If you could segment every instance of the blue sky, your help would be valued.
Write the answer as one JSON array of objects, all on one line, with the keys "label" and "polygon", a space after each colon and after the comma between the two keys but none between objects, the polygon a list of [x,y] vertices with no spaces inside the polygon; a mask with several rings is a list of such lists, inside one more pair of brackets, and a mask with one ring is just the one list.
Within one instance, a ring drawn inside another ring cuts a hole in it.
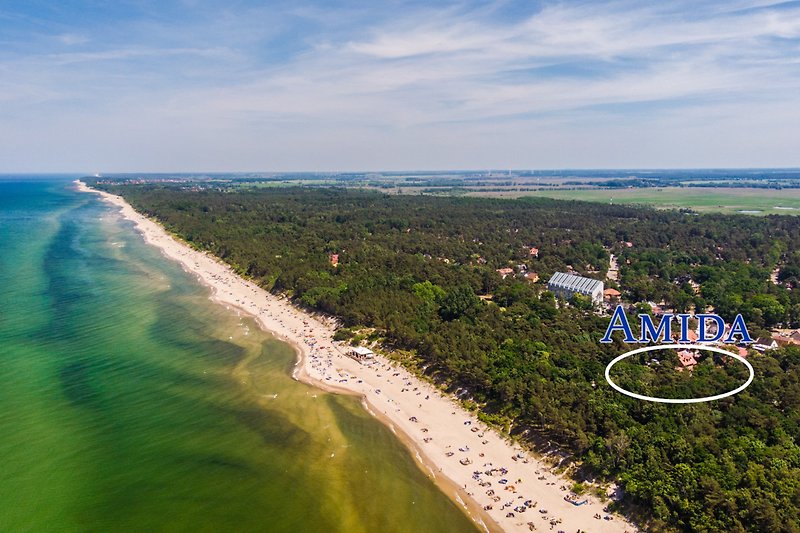
[{"label": "blue sky", "polygon": [[800,2],[743,1],[475,2],[347,2],[145,1],[13,0],[0,3],[0,172],[75,171],[248,171],[488,168],[751,167],[800,166]]}]

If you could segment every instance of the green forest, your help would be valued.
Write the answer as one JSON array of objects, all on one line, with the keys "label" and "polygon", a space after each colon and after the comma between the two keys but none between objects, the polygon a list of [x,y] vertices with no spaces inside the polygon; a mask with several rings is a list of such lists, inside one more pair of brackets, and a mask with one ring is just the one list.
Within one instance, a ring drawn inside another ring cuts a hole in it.
[{"label": "green forest", "polygon": [[[800,348],[791,347],[748,356],[757,374],[751,387],[734,397],[704,404],[666,405],[639,401],[617,393],[602,378],[606,364],[626,349],[619,338],[613,344],[600,344],[610,315],[597,312],[584,298],[562,303],[546,290],[546,281],[554,271],[571,271],[604,280],[612,253],[619,262],[619,289],[625,302],[659,302],[676,311],[711,309],[729,320],[741,312],[754,338],[773,327],[800,327],[800,217],[715,215],[546,199],[513,200],[393,195],[342,188],[237,188],[155,184],[97,184],[101,188],[119,195],[197,248],[210,251],[271,292],[286,294],[303,307],[337,316],[342,323],[337,339],[380,343],[396,360],[439,383],[479,410],[482,419],[545,451],[549,445],[573,454],[583,476],[617,480],[624,489],[626,510],[637,513],[648,531],[800,531]],[[722,368],[708,360],[693,372],[660,377],[644,364],[615,365],[615,380],[645,394],[718,394],[742,379],[737,370]],[[515,274],[503,279],[495,270],[506,267],[538,273],[540,281],[533,283]],[[338,265],[333,266],[330,255],[338,253]]]}]

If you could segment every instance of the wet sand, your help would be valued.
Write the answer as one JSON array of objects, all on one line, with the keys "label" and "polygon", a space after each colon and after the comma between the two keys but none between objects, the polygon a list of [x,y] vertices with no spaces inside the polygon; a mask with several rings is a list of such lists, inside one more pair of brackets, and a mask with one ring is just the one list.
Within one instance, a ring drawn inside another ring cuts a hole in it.
[{"label": "wet sand", "polygon": [[[589,531],[611,532],[636,531],[635,527],[619,516],[603,512],[604,505],[593,495],[575,497],[568,491],[573,481],[555,474],[551,464],[525,451],[484,424],[458,404],[455,399],[408,372],[396,363],[378,355],[372,360],[358,361],[348,356],[351,347],[332,340],[337,325],[331,318],[314,316],[298,309],[284,298],[277,297],[235,274],[230,267],[210,254],[198,251],[168,234],[162,226],[138,213],[120,197],[91,189],[77,181],[79,190],[98,194],[121,209],[121,215],[135,223],[146,242],[159,248],[165,256],[177,261],[212,289],[212,298],[221,304],[239,309],[255,317],[262,328],[294,346],[298,353],[298,361],[293,371],[293,377],[328,391],[361,396],[367,410],[387,425],[411,449],[422,469],[432,477],[444,492],[454,499],[481,528],[488,531],[531,531],[531,523],[537,531]],[[574,499],[580,506],[567,501],[565,497]]]}]

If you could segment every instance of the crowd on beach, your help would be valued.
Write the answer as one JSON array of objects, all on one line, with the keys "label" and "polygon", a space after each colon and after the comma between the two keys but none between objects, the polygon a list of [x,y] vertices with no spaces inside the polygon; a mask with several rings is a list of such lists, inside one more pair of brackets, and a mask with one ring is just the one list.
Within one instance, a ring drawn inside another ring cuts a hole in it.
[{"label": "crowd on beach", "polygon": [[213,299],[255,316],[263,328],[299,348],[300,358],[292,376],[323,388],[362,395],[368,409],[382,419],[417,452],[417,457],[434,479],[450,486],[443,488],[466,507],[477,523],[487,530],[521,531],[543,529],[555,531],[635,531],[634,526],[609,511],[596,496],[578,496],[570,492],[568,480],[557,473],[557,467],[529,453],[491,429],[462,407],[449,395],[415,376],[397,364],[379,355],[367,360],[357,360],[348,356],[348,347],[333,340],[336,323],[329,317],[312,316],[238,276],[226,265],[209,254],[196,251],[172,238],[160,226],[138,214],[118,197],[104,196],[123,209],[123,215],[136,222],[147,241],[161,249],[165,255],[178,261],[213,289]]},{"label": "crowd on beach", "polygon": [[[380,357],[357,361],[347,356],[348,347],[332,340],[330,326],[293,308],[284,309],[279,316],[271,312],[267,317],[262,314],[272,310],[268,307],[260,307],[258,317],[271,319],[285,330],[285,336],[302,341],[305,360],[300,362],[309,377],[335,388],[342,388],[376,396],[369,401],[389,418],[394,419],[391,413],[402,414],[409,408],[409,401],[398,401],[396,394],[385,394],[385,390],[399,388],[399,397],[413,398],[417,405],[408,420],[420,434],[415,440],[415,430],[409,432],[412,439],[425,445],[432,444],[437,434],[435,424],[426,424],[421,411],[432,395],[440,399],[450,399],[440,391],[421,381],[396,364]],[[544,527],[554,531],[565,522],[563,517],[543,506],[523,490],[524,482],[522,477],[513,477],[509,469],[514,463],[529,464],[532,458],[519,448],[509,458],[513,463],[496,466],[491,460],[481,463],[481,470],[471,470],[470,477],[473,484],[464,483],[463,488],[467,496],[480,503],[483,510],[499,523],[514,519],[515,525],[534,530]],[[485,449],[495,447],[496,443],[489,443],[493,431],[470,416],[462,421],[463,443],[447,443],[443,445],[445,457],[450,458],[447,469],[454,468],[452,459],[469,471],[475,460],[479,462],[486,457]],[[580,500],[568,490],[565,480],[552,473],[553,468],[543,464],[534,472],[539,483],[530,493],[537,494],[543,484],[550,493],[565,493],[562,500],[573,506],[590,505],[589,497]],[[615,519],[604,507],[602,513],[595,512],[592,519],[610,522]],[[458,420],[466,414],[454,402],[449,416]],[[529,511],[538,513],[523,519]],[[561,509],[561,515],[573,511]],[[593,502],[592,508],[600,506],[599,502]],[[274,328],[274,324],[264,324],[269,328]],[[444,472],[444,467],[439,466],[439,472]],[[240,305],[246,302],[235,300]]]}]

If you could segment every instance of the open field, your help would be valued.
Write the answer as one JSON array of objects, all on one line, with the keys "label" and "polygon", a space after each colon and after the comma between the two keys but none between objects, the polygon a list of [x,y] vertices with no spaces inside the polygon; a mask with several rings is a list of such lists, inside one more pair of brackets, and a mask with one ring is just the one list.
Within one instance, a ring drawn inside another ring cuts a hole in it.
[{"label": "open field", "polygon": [[469,193],[470,196],[512,197],[532,196],[600,202],[610,202],[622,204],[646,204],[658,208],[690,208],[699,212],[742,213],[762,215],[771,214],[800,214],[800,189],[711,188],[662,187],[658,188],[607,189],[558,190],[544,190],[538,191]]},{"label": "open field", "polygon": [[[728,187],[725,182],[708,179],[701,171],[695,179],[692,173],[669,173],[642,176],[624,171],[617,175],[604,173],[600,175],[587,171],[583,173],[556,175],[520,175],[508,173],[462,172],[432,174],[420,173],[403,174],[399,173],[288,174],[204,175],[199,178],[189,175],[132,175],[110,176],[98,182],[138,184],[144,182],[163,183],[169,185],[191,183],[195,186],[233,190],[294,187],[315,188],[330,187],[372,190],[393,195],[471,196],[501,198],[515,198],[535,196],[608,203],[649,205],[661,209],[689,208],[699,212],[764,215],[771,214],[800,215],[800,172],[788,171],[778,181],[765,172],[752,179],[734,174],[738,187]],[[686,184],[716,184],[720,186],[692,187]]]}]

